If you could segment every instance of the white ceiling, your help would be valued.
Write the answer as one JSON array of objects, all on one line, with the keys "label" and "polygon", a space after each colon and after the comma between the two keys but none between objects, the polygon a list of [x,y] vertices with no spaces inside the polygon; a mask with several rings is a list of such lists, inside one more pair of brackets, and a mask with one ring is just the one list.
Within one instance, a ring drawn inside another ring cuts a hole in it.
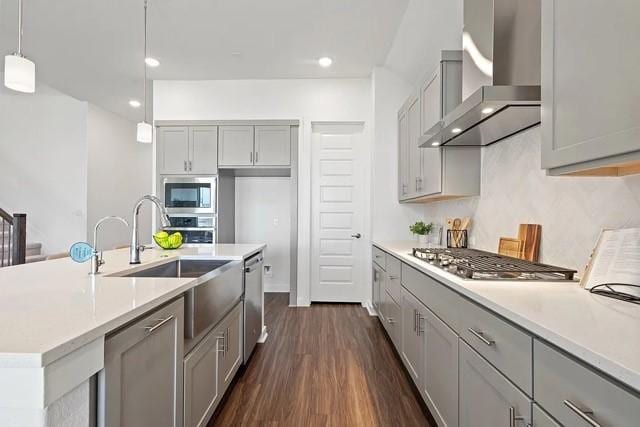
[{"label": "white ceiling", "polygon": [[[367,77],[375,64],[383,64],[409,0],[149,0],[149,54],[161,61],[160,67],[150,70],[150,78],[190,80],[206,79],[338,78]],[[143,47],[143,0],[24,0],[24,30],[23,53],[36,62],[37,79],[79,99],[86,100],[134,120],[139,120],[143,112],[130,108],[127,101],[132,98],[142,99]],[[13,52],[16,48],[17,0],[0,0],[0,51],[2,55]],[[317,66],[317,58],[328,55],[334,59],[334,65],[327,70]]]}]

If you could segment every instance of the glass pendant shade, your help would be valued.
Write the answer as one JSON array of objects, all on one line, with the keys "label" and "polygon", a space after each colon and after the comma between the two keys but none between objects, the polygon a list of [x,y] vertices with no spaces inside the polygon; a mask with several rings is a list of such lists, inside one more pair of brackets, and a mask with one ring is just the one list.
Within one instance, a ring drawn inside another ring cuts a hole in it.
[{"label": "glass pendant shade", "polygon": [[7,88],[17,91],[27,93],[35,93],[35,63],[18,54],[5,55],[4,83]]},{"label": "glass pendant shade", "polygon": [[151,124],[147,123],[145,121],[137,123],[137,142],[144,143],[152,143],[152,138],[153,130]]}]

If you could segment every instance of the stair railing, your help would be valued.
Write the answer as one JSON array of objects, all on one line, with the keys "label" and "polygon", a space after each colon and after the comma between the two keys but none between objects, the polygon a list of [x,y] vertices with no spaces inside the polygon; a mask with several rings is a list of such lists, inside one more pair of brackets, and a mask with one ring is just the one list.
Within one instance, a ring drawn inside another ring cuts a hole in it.
[{"label": "stair railing", "polygon": [[22,264],[26,263],[26,214],[16,214],[10,215],[0,207],[0,267]]}]

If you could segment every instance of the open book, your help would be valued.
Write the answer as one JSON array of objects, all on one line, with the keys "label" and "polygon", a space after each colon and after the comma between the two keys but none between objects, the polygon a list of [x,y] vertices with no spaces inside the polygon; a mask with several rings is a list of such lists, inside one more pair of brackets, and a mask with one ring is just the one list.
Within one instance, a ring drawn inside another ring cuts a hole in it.
[{"label": "open book", "polygon": [[601,234],[580,284],[586,289],[594,293],[603,294],[617,298],[640,303],[640,228],[628,228],[630,229],[604,230]]}]

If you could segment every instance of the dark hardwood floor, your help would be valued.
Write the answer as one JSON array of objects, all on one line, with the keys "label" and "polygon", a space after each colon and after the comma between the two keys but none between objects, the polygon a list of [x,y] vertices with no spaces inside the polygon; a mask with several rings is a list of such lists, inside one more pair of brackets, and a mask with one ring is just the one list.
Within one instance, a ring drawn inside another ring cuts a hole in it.
[{"label": "dark hardwood floor", "polygon": [[269,335],[266,343],[258,346],[247,366],[239,375],[208,426],[264,425],[276,426],[435,426],[426,409],[418,398],[377,318],[370,316],[360,305],[346,304],[315,304],[308,308],[288,308],[288,294],[265,294],[265,320]]}]

